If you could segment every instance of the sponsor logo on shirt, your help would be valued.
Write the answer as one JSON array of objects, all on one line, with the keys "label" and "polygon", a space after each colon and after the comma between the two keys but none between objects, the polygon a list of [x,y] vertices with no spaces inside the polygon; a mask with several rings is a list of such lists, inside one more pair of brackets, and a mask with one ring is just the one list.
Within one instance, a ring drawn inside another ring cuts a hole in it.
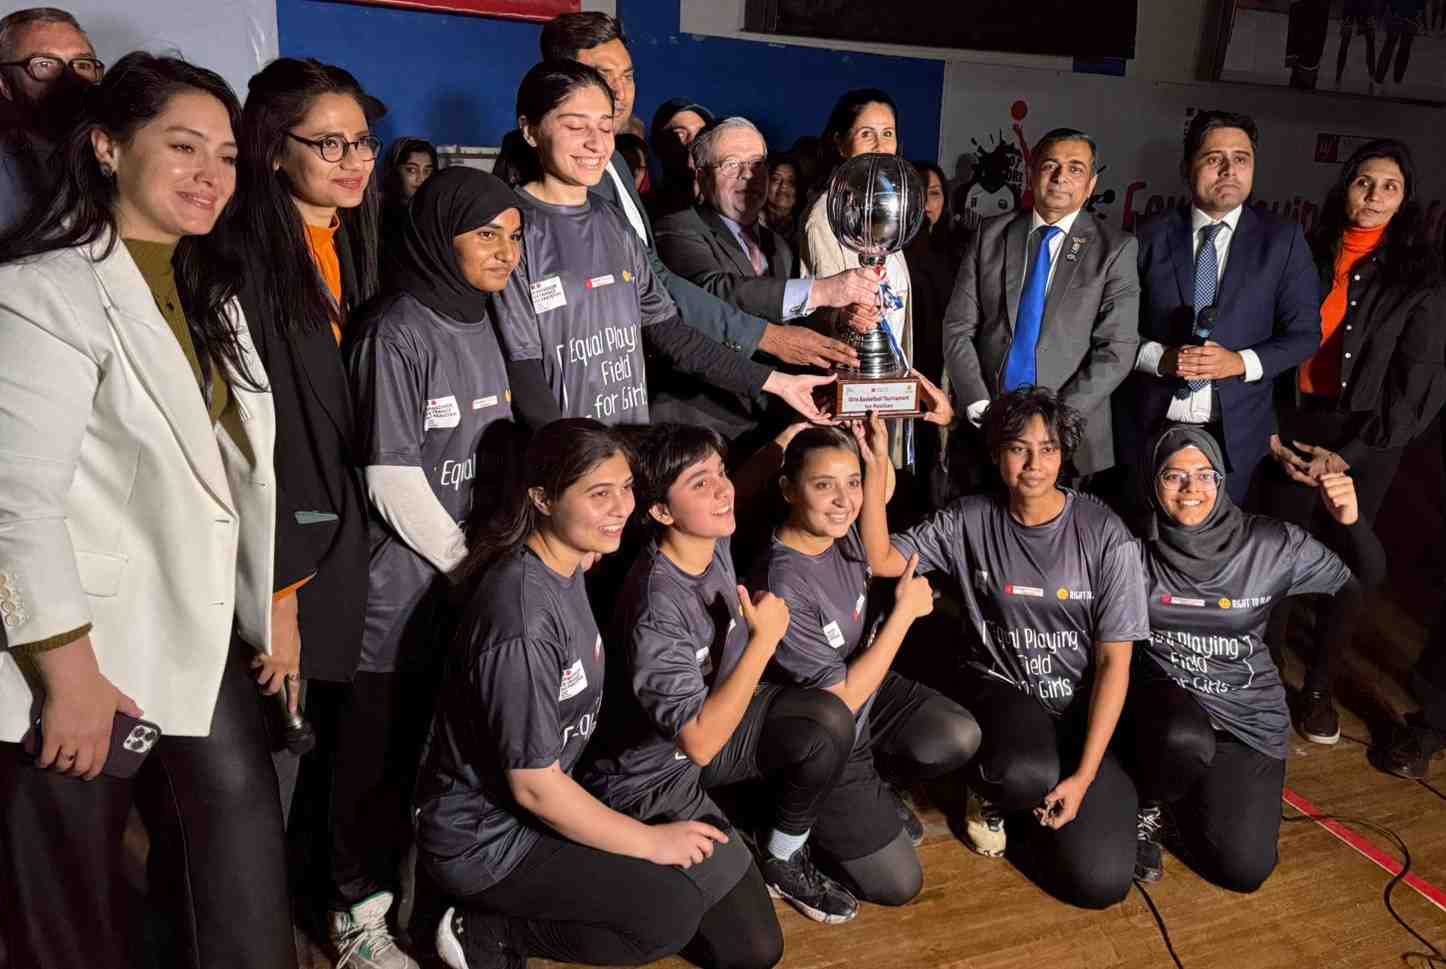
[{"label": "sponsor logo on shirt", "polygon": [[562,740],[564,747],[573,736],[585,739],[590,736],[598,723],[598,712],[600,708],[601,700],[600,696],[597,703],[592,710],[582,716],[575,725],[568,725],[563,732]]},{"label": "sponsor logo on shirt", "polygon": [[627,270],[624,270],[622,274],[625,283],[629,283],[633,282],[635,278],[634,274]]},{"label": "sponsor logo on shirt", "polygon": [[1060,587],[1056,593],[1056,597],[1061,601],[1092,601],[1093,597],[1093,590],[1072,590],[1065,587]]},{"label": "sponsor logo on shirt", "polygon": [[580,694],[588,687],[586,675],[582,660],[578,659],[562,673],[559,695],[559,702],[567,700]]},{"label": "sponsor logo on shirt", "polygon": [[1165,605],[1199,608],[1205,607],[1207,602],[1203,599],[1182,597],[1166,594],[1161,597],[1161,603]]},{"label": "sponsor logo on shirt", "polygon": [[495,406],[498,404],[499,399],[497,395],[490,395],[484,397],[473,399],[471,403],[471,408],[473,412]]},{"label": "sponsor logo on shirt", "polygon": [[424,415],[424,431],[436,428],[456,428],[461,422],[461,412],[455,395],[449,395],[444,397],[427,400]]},{"label": "sponsor logo on shirt", "polygon": [[1009,595],[1038,598],[1044,598],[1044,590],[1039,587],[1025,586],[1013,584],[1006,584],[1004,589],[1005,593]]},{"label": "sponsor logo on shirt", "polygon": [[821,627],[830,646],[835,649],[840,649],[846,644],[846,640],[837,621],[831,621]]},{"label": "sponsor logo on shirt", "polygon": [[531,299],[535,313],[542,314],[566,305],[566,297],[560,277],[555,275],[534,283],[530,286]]},{"label": "sponsor logo on shirt", "polygon": [[614,284],[616,278],[611,274],[607,274],[591,278],[585,284],[587,289],[591,290],[600,288]]},{"label": "sponsor logo on shirt", "polygon": [[1271,602],[1274,597],[1270,595],[1265,596],[1245,597],[1235,599],[1221,598],[1218,603],[1220,609],[1248,609],[1261,607]]},{"label": "sponsor logo on shirt", "polygon": [[460,462],[447,458],[443,463],[440,476],[440,487],[451,487],[454,492],[458,491],[462,485],[475,477],[476,461],[476,456],[474,455],[464,462]]}]

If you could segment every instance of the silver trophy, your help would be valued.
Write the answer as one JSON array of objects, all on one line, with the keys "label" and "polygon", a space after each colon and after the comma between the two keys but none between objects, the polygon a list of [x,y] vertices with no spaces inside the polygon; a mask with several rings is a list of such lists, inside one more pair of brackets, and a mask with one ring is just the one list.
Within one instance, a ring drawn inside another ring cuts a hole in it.
[{"label": "silver trophy", "polygon": [[[911,163],[891,154],[864,154],[848,160],[835,171],[828,188],[826,203],[830,225],[839,243],[858,254],[861,266],[882,266],[887,256],[904,248],[918,232],[924,220],[924,183]],[[839,366],[833,412],[836,417],[861,417],[870,412],[889,417],[913,416],[922,412],[922,389],[917,377],[912,376],[899,348],[883,322],[864,334],[846,325],[841,326],[838,336],[858,352],[859,366]]]}]

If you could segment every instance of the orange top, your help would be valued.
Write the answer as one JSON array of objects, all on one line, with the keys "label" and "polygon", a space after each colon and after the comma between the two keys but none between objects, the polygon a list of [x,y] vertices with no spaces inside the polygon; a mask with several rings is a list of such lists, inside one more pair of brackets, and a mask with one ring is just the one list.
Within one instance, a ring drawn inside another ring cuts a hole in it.
[{"label": "orange top", "polygon": [[1348,308],[1348,285],[1353,267],[1378,247],[1383,239],[1386,225],[1372,229],[1347,228],[1335,263],[1332,288],[1321,307],[1322,341],[1319,350],[1301,366],[1299,373],[1299,387],[1302,393],[1334,398],[1339,396],[1344,336],[1341,327]]},{"label": "orange top", "polygon": [[[342,300],[342,284],[340,264],[335,245],[335,236],[339,223],[334,217],[331,225],[323,227],[306,224],[305,227],[312,257],[323,279],[339,307]],[[336,341],[340,346],[341,338],[341,321],[339,317],[332,320],[332,327]]]}]

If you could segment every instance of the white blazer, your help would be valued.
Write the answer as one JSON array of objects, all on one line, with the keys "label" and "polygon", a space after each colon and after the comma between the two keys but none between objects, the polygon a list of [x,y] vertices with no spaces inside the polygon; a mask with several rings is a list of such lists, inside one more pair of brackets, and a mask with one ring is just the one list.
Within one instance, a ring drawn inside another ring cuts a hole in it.
[{"label": "white blazer", "polygon": [[[170,736],[207,736],[233,629],[260,652],[269,652],[276,493],[273,470],[275,420],[271,396],[231,383],[246,435],[242,447],[212,425],[191,368],[126,247],[118,242],[103,260],[104,242],[0,266],[0,611],[6,647],[49,638],[88,624],[100,670]],[[13,655],[0,651],[0,741],[18,742],[39,710],[39,699]],[[249,369],[258,382],[266,379],[237,305],[232,317]]]}]

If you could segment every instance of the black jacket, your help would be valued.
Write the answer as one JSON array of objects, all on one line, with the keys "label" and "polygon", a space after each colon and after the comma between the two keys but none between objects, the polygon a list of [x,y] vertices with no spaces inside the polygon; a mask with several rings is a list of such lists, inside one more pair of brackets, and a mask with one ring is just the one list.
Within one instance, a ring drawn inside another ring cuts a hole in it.
[{"label": "black jacket", "polygon": [[[1376,252],[1356,263],[1347,282],[1347,307],[1342,326],[1341,385],[1336,407],[1354,415],[1346,437],[1335,442],[1316,442],[1337,451],[1348,463],[1358,463],[1369,451],[1403,447],[1421,433],[1446,403],[1446,286],[1439,281],[1412,284],[1386,281]],[[1280,384],[1287,393],[1298,393],[1297,371],[1292,370]],[[1323,293],[1328,294],[1333,284],[1333,267],[1320,267]]]},{"label": "black jacket", "polygon": [[[263,310],[263,287],[275,284],[269,274],[253,263],[248,269],[240,300],[254,344],[267,372],[273,396],[277,428],[275,472],[278,485],[275,589],[285,589],[311,576],[298,593],[302,675],[311,678],[346,682],[354,675],[359,653],[366,605],[368,568],[367,505],[355,448],[355,423],[350,388],[339,348],[329,328],[289,334]],[[356,308],[358,292],[344,229],[337,230],[336,243],[348,307]]]}]

